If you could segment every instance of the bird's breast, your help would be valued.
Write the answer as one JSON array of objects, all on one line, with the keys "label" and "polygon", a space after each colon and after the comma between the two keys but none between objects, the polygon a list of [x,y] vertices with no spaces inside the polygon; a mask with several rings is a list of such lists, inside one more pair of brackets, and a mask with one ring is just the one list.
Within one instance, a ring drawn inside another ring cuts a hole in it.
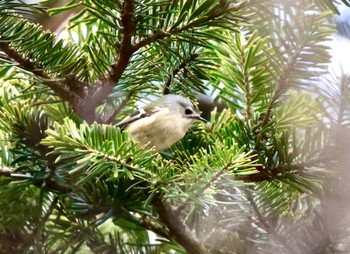
[{"label": "bird's breast", "polygon": [[131,124],[126,129],[130,137],[137,142],[142,146],[148,144],[146,148],[150,148],[155,146],[156,151],[161,151],[169,147],[176,142],[183,138],[187,131],[190,125],[184,123],[181,118],[174,114],[169,113],[166,109],[161,112],[158,112],[151,116],[140,119],[136,121]]}]

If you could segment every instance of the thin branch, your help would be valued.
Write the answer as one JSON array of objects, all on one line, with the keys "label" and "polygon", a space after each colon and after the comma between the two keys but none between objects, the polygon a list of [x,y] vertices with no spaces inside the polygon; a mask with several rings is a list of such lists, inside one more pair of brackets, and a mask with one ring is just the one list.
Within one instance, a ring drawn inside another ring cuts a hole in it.
[{"label": "thin branch", "polygon": [[10,58],[15,61],[19,64],[21,68],[34,74],[38,77],[42,79],[42,82],[55,92],[58,96],[72,104],[77,100],[77,96],[68,89],[63,82],[55,81],[37,66],[33,62],[19,54],[16,50],[9,46],[9,44],[3,40],[0,43],[0,50],[6,54]]},{"label": "thin branch", "polygon": [[172,206],[167,202],[161,200],[159,196],[153,199],[152,203],[154,207],[158,213],[160,218],[165,224],[168,227],[170,235],[182,246],[184,247],[186,251],[190,254],[203,254],[207,253],[205,247],[195,237],[189,228],[186,226],[175,212]]},{"label": "thin branch", "polygon": [[31,175],[16,173],[15,174],[15,170],[16,169],[3,167],[4,168],[0,168],[0,177],[2,176],[11,178],[12,181],[27,180],[29,184],[30,183],[38,187],[42,187],[44,183],[45,185],[50,191],[62,193],[67,193],[71,191],[71,188],[67,187],[68,186],[63,186],[59,184],[54,179],[50,179],[53,177],[49,174],[46,178],[35,178]]},{"label": "thin branch", "polygon": [[129,93],[119,104],[118,106],[114,111],[107,119],[103,119],[101,123],[108,124],[112,123],[114,119],[120,112],[125,106],[127,103],[131,98],[133,94],[134,93]]},{"label": "thin branch", "polygon": [[254,182],[269,181],[273,180],[276,176],[293,171],[297,170],[301,173],[305,168],[315,166],[315,165],[327,162],[330,158],[328,156],[324,156],[320,159],[311,160],[307,162],[303,162],[291,164],[287,164],[272,168],[271,169],[260,167],[256,169],[260,172],[259,173],[246,176],[238,177],[238,180],[239,179],[246,182]]},{"label": "thin branch", "polygon": [[[265,127],[271,122],[272,112],[273,114],[273,109],[276,105],[277,100],[284,94],[288,91],[290,87],[287,82],[290,74],[293,70],[294,69],[296,64],[297,64],[298,58],[303,49],[304,45],[301,45],[297,50],[295,54],[291,57],[289,62],[288,62],[286,67],[283,72],[279,77],[276,84],[277,88],[270,101],[267,109],[263,117],[261,122],[255,127],[253,128],[253,132],[257,132],[258,136],[259,136],[265,131]],[[255,145],[254,150],[258,151],[260,150],[259,146],[259,142],[255,142]],[[267,172],[260,171],[264,174]]]},{"label": "thin branch", "polygon": [[289,245],[287,240],[284,236],[278,235],[275,229],[275,228],[272,227],[260,212],[258,207],[251,195],[247,190],[246,192],[246,196],[254,211],[260,224],[264,227],[265,231],[270,234],[279,242],[284,246],[287,251],[288,249],[288,253],[294,253],[294,252],[293,248]]},{"label": "thin branch", "polygon": [[344,120],[344,116],[346,115],[346,107],[347,103],[346,103],[349,96],[348,93],[348,88],[350,80],[350,76],[344,74],[340,77],[339,84],[339,101],[337,113],[337,118],[336,122],[338,126],[341,126],[342,125]]},{"label": "thin branch", "polygon": [[[290,59],[287,64],[286,67],[283,72],[279,77],[277,81],[277,89],[274,94],[269,104],[267,109],[266,114],[259,127],[262,129],[269,123],[270,118],[272,111],[272,110],[275,106],[275,104],[279,98],[289,90],[290,86],[287,84],[288,78],[290,74],[294,69],[303,50],[306,45],[306,42],[300,45],[296,50],[294,54]],[[283,41],[282,38],[281,41]]]},{"label": "thin branch", "polygon": [[99,79],[95,85],[96,88],[92,95],[90,100],[89,100],[92,105],[93,110],[105,100],[112,90],[116,85],[120,79],[127,66],[132,55],[138,48],[132,44],[132,37],[136,32],[136,26],[134,9],[135,7],[135,0],[128,0],[123,2],[123,7],[121,11],[121,16],[123,39],[119,46],[119,55],[117,61],[111,67],[109,72],[101,77]]},{"label": "thin branch", "polygon": [[[188,24],[181,27],[176,27],[164,32],[165,31],[157,31],[154,35],[150,36],[149,37],[138,42],[135,46],[136,49],[149,45],[154,42],[158,40],[164,39],[171,36],[178,34],[186,30],[192,29],[198,26],[198,23],[194,20],[189,23]],[[228,10],[219,4],[217,7],[212,10],[211,15],[206,16],[206,19],[202,20],[202,23],[210,21],[218,18],[222,16],[223,14],[228,12]],[[249,5],[250,1],[251,0],[245,0],[238,3],[236,3],[230,4],[228,8],[232,11],[237,11]]]},{"label": "thin branch", "polygon": [[245,97],[246,115],[246,119],[249,120],[252,118],[253,111],[252,102],[252,93],[249,80],[249,74],[247,70],[247,68],[245,68],[245,64],[247,60],[244,53],[244,49],[242,50],[240,50],[241,58],[240,64],[243,71],[243,80],[245,87]]},{"label": "thin branch", "polygon": [[[42,233],[45,227],[45,224],[48,220],[53,211],[57,204],[58,200],[58,196],[56,196],[52,201],[48,208],[47,212],[44,214],[40,220],[36,220],[35,222],[36,226],[32,234],[37,241],[42,242]],[[45,189],[41,188],[40,193],[40,200],[38,203],[38,209],[39,213],[38,216],[41,216],[43,208],[43,202]]]},{"label": "thin branch", "polygon": [[160,225],[160,224],[153,220],[152,219],[151,217],[144,215],[140,220],[140,222],[141,226],[142,226],[148,230],[149,230],[166,239],[171,239],[170,235],[169,237],[169,232],[165,230],[165,228]]},{"label": "thin branch", "polygon": [[[194,194],[194,198],[198,197],[200,195],[214,183],[218,178],[222,176],[227,169],[232,165],[230,163],[223,168],[208,181],[205,183],[203,187],[199,189],[195,195]],[[182,212],[187,206],[193,198],[193,197],[188,197],[182,204],[177,207],[176,211],[176,215],[180,216]]]},{"label": "thin branch", "polygon": [[189,57],[190,58],[186,59],[181,63],[180,63],[178,67],[173,70],[171,74],[170,73],[167,81],[164,86],[163,90],[163,94],[165,95],[170,93],[170,89],[171,83],[174,78],[181,70],[186,68],[190,62],[194,61],[194,60],[200,55],[196,53],[192,53]]},{"label": "thin branch", "polygon": [[46,222],[49,218],[56,206],[58,202],[58,196],[56,196],[51,203],[47,211],[43,217],[42,220],[42,222]]},{"label": "thin branch", "polygon": [[[113,89],[118,83],[122,75],[127,67],[131,57],[134,53],[142,47],[149,45],[156,41],[175,35],[192,28],[198,26],[198,23],[192,22],[179,28],[177,27],[165,32],[159,31],[153,35],[136,43],[133,42],[132,37],[136,34],[137,20],[135,16],[135,0],[128,0],[123,2],[123,6],[121,12],[121,19],[123,36],[122,41],[118,45],[119,56],[114,64],[112,64],[108,73],[100,77],[89,93],[89,97],[84,100],[87,103],[82,103],[85,110],[79,114],[84,115],[84,119],[90,122],[96,121],[96,117],[94,113],[96,107],[102,103],[106,99]],[[228,11],[219,4],[213,13],[207,17],[206,21],[213,20],[223,15]],[[242,1],[235,4],[230,4],[229,7],[232,11],[241,9],[249,3],[249,1]],[[165,94],[169,91],[165,90]]]}]

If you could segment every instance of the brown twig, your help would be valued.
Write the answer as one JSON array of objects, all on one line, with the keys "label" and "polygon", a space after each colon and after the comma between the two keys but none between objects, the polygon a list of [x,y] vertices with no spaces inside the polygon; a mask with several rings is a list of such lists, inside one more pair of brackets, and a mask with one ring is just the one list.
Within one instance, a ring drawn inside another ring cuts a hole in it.
[{"label": "brown twig", "polygon": [[[229,164],[228,164],[217,173],[209,180],[211,181],[207,181],[202,188],[200,188],[194,196],[197,197],[201,194],[207,189],[223,175],[231,165]],[[187,206],[193,197],[188,197],[182,204],[177,207],[176,211],[175,211],[178,216],[180,216],[182,212]]]},{"label": "brown twig", "polygon": [[175,212],[172,206],[166,201],[162,201],[159,196],[153,199],[152,203],[154,207],[158,213],[160,218],[165,224],[168,227],[170,235],[182,246],[183,246],[188,253],[193,254],[203,254],[207,253],[207,252],[203,244],[200,243],[195,237],[191,231],[183,222]]},{"label": "brown twig", "polygon": [[[123,36],[121,42],[117,44],[119,54],[114,64],[110,65],[110,70],[99,78],[96,82],[90,85],[79,81],[75,76],[71,76],[62,81],[58,81],[53,79],[38,66],[28,58],[21,55],[14,49],[10,47],[4,37],[0,44],[0,50],[4,52],[7,56],[18,63],[20,67],[34,74],[38,77],[42,79],[42,83],[46,85],[56,93],[60,97],[71,105],[76,113],[83,119],[90,123],[100,119],[95,113],[96,108],[103,103],[118,83],[129,63],[131,56],[142,47],[149,45],[158,40],[178,34],[186,30],[196,27],[199,24],[195,22],[190,22],[186,25],[173,27],[166,31],[158,31],[146,38],[133,42],[133,38],[136,33],[138,20],[135,16],[135,10],[136,0],[124,0],[121,15],[122,32]],[[216,8],[211,12],[206,21],[213,20],[223,15],[225,12],[219,3]],[[250,1],[244,1],[228,6],[231,10],[238,10]],[[165,93],[169,92],[169,88],[165,88]]]},{"label": "brown twig", "polygon": [[[120,44],[118,42],[118,47],[119,55],[115,63],[111,65],[110,69],[108,73],[100,77],[94,85],[94,90],[91,95],[89,101],[89,105],[86,105],[89,111],[93,110],[104,101],[119,81],[128,64],[131,57],[136,51],[145,46],[149,45],[158,40],[164,39],[192,28],[199,24],[195,22],[191,22],[188,24],[181,27],[175,27],[167,31],[158,31],[153,35],[141,40],[138,42],[133,42],[132,38],[136,33],[137,20],[134,12],[135,0],[124,1],[121,13],[121,18],[123,38]],[[215,11],[211,15],[207,17],[206,21],[213,20],[223,15],[225,11],[219,4]],[[238,10],[246,6],[250,1],[242,1],[236,4],[232,4],[228,7],[233,11]],[[171,92],[165,87],[170,87],[166,85],[165,86],[164,94]]]},{"label": "brown twig", "polygon": [[90,110],[93,110],[105,100],[116,85],[120,79],[127,66],[132,55],[137,49],[132,42],[132,38],[136,31],[136,23],[134,13],[135,0],[129,0],[124,2],[123,7],[121,11],[121,16],[123,39],[119,46],[119,55],[115,63],[111,65],[109,72],[105,75],[101,76],[94,86],[95,88],[94,92],[91,95],[90,104],[91,102]]},{"label": "brown twig", "polygon": [[288,253],[294,253],[294,251],[290,245],[289,245],[287,240],[284,236],[280,235],[278,235],[274,227],[271,226],[267,220],[261,213],[257,205],[251,195],[247,190],[246,192],[246,196],[252,208],[256,215],[259,222],[265,230],[265,231],[271,235],[279,242],[284,246],[287,251],[288,249]]},{"label": "brown twig", "polygon": [[102,120],[102,123],[107,124],[108,124],[112,123],[114,119],[120,112],[125,106],[127,103],[131,98],[133,94],[134,93],[129,93],[119,104],[118,106],[108,118]]},{"label": "brown twig", "polygon": [[323,156],[322,159],[316,159],[305,162],[301,162],[297,163],[280,165],[280,166],[273,168],[265,168],[262,166],[257,167],[258,173],[246,176],[237,177],[238,179],[243,181],[246,182],[255,182],[268,181],[272,181],[276,176],[294,171],[299,171],[297,172],[301,173],[307,168],[324,163],[326,163],[332,158],[328,156]]},{"label": "brown twig", "polygon": [[5,40],[0,41],[0,51],[4,52],[9,58],[17,62],[20,66],[22,68],[34,74],[42,80],[42,82],[55,92],[55,93],[63,99],[69,102],[72,102],[76,100],[76,94],[70,92],[63,82],[55,81],[42,70],[33,62],[19,54],[16,50],[9,46],[9,42],[4,42]]},{"label": "brown twig", "polygon": [[190,62],[195,60],[195,59],[200,55],[196,53],[192,53],[189,57],[190,58],[186,59],[181,63],[180,63],[178,67],[173,70],[171,74],[170,73],[167,81],[164,86],[163,90],[163,94],[165,95],[170,93],[170,89],[171,83],[173,79],[181,70],[186,68]]},{"label": "brown twig", "polygon": [[46,187],[53,192],[66,193],[70,192],[71,190],[69,187],[58,184],[50,175],[52,171],[50,173],[46,178],[33,178],[33,176],[24,174],[17,173],[16,174],[15,169],[2,167],[4,168],[0,168],[0,176],[7,177],[14,181],[22,180],[26,180],[35,186],[42,187],[44,183]]},{"label": "brown twig", "polygon": [[293,70],[297,62],[300,53],[302,52],[303,46],[301,46],[291,58],[283,72],[279,77],[277,81],[277,89],[274,94],[268,106],[265,116],[261,122],[260,126],[262,130],[268,124],[271,116],[272,110],[274,107],[279,98],[288,91],[290,87],[287,83],[290,72]]},{"label": "brown twig", "polygon": [[154,221],[151,217],[144,215],[140,220],[140,224],[145,228],[157,234],[158,235],[167,239],[171,239],[169,235],[168,231],[165,230],[165,227],[163,227],[158,223]]}]

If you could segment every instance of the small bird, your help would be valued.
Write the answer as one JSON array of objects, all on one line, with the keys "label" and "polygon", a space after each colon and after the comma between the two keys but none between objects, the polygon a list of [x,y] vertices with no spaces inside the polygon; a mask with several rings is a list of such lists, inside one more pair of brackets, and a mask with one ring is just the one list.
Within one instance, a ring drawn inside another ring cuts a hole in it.
[{"label": "small bird", "polygon": [[135,141],[141,146],[146,145],[145,149],[150,149],[154,147],[156,152],[160,152],[169,147],[173,144],[182,139],[192,124],[199,120],[207,122],[204,118],[201,117],[198,107],[187,98],[179,95],[170,94],[164,96],[158,100],[147,105],[139,109],[116,125],[117,127],[128,132],[129,137]]}]

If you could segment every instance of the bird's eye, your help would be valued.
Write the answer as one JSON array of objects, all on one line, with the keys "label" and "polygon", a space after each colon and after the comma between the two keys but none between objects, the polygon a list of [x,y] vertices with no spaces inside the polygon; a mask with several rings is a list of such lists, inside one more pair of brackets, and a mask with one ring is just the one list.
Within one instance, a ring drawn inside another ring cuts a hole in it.
[{"label": "bird's eye", "polygon": [[185,114],[188,115],[192,114],[194,112],[190,109],[188,108],[186,109],[185,110]]}]

